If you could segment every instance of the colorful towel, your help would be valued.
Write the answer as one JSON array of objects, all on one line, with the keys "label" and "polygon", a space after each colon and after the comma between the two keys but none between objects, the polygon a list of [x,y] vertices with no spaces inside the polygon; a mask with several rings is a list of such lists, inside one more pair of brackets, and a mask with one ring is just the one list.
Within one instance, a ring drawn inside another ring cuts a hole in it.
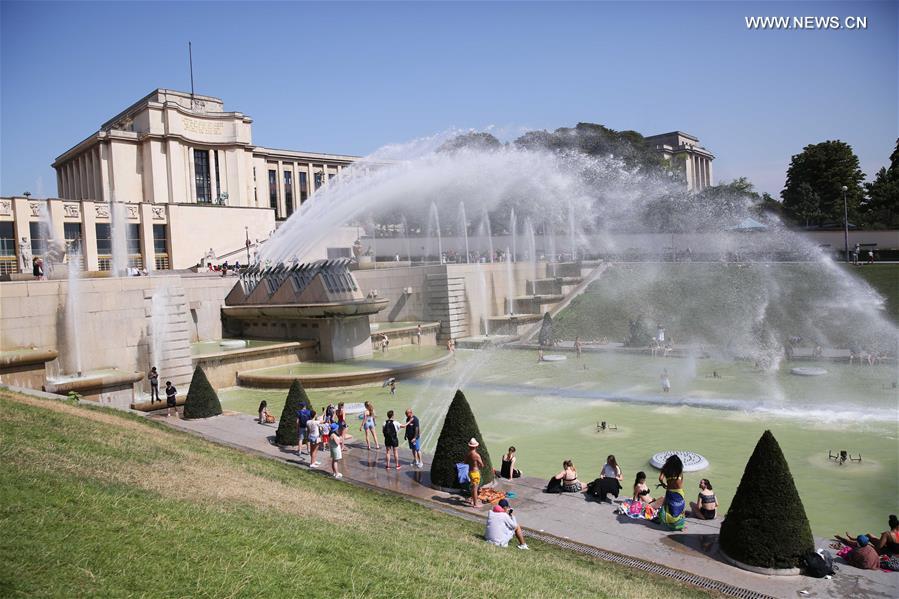
[{"label": "colorful towel", "polygon": [[656,516],[656,512],[651,506],[640,501],[635,501],[632,499],[625,499],[619,508],[619,512],[633,519],[642,519],[651,520]]}]

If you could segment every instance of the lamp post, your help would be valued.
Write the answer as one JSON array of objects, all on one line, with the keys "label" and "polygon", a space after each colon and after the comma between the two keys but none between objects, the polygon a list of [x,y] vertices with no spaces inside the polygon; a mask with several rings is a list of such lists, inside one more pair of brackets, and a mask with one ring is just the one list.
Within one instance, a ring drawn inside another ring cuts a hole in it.
[{"label": "lamp post", "polygon": [[247,265],[249,268],[250,264],[250,242],[248,234],[248,226],[245,226],[245,232],[246,240],[245,244],[247,256]]},{"label": "lamp post", "polygon": [[844,244],[845,258],[846,264],[850,262],[849,250],[848,233],[848,208],[846,194],[848,187],[844,185],[841,189],[842,189],[843,200],[844,206]]}]

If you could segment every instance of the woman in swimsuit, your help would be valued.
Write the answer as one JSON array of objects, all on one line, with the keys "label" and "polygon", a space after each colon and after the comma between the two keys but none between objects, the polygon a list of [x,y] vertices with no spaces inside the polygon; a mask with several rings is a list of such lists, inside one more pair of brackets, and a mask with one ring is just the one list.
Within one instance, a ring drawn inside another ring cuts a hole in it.
[{"label": "woman in swimsuit", "polygon": [[699,485],[700,491],[696,502],[690,503],[692,517],[699,519],[711,520],[715,518],[718,505],[711,483],[708,479],[701,479]]},{"label": "woman in swimsuit", "polygon": [[641,471],[636,474],[633,490],[633,500],[642,502],[650,505],[653,501],[648,487],[645,482],[646,480],[646,476],[645,472]]},{"label": "woman in swimsuit", "polygon": [[514,478],[518,478],[521,476],[521,472],[515,468],[516,456],[516,449],[514,446],[510,446],[507,453],[502,458],[500,474],[501,477],[510,480]]},{"label": "woman in swimsuit", "polygon": [[364,402],[365,410],[363,416],[363,421],[360,427],[360,431],[364,430],[366,442],[369,450],[371,449],[370,445],[369,434],[376,444],[376,449],[379,449],[379,441],[376,433],[375,422],[376,415],[372,404],[368,401]]},{"label": "woman in swimsuit", "polygon": [[684,526],[685,508],[685,499],[682,460],[675,454],[671,454],[662,467],[659,477],[660,485],[667,490],[664,496],[655,500],[652,505],[659,510],[659,522],[668,528],[674,530],[682,530]]},{"label": "woman in swimsuit", "polygon": [[577,472],[571,460],[565,460],[563,463],[563,470],[553,478],[560,480],[562,484],[562,488],[563,492],[582,492],[583,486],[578,479]]},{"label": "woman in swimsuit", "polygon": [[[899,518],[895,515],[890,515],[888,521],[890,529],[884,532],[879,536],[871,534],[867,535],[872,545],[880,555],[899,555]],[[846,539],[837,535],[835,538],[847,546],[858,547],[857,537],[853,536],[846,532]]]}]

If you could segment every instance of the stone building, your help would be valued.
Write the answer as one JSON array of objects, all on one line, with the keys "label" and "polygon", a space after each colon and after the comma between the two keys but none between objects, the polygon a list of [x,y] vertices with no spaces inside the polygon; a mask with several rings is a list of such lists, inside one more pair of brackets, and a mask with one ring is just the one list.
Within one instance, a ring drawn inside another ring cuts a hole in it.
[{"label": "stone building", "polygon": [[705,148],[699,145],[698,138],[680,131],[675,131],[646,137],[646,142],[674,165],[679,168],[689,190],[697,192],[713,185],[712,162],[715,156]]},{"label": "stone building", "polygon": [[25,239],[25,253],[40,255],[46,253],[48,239],[81,240],[88,270],[109,270],[112,250],[112,225],[117,213],[112,207],[121,202],[130,266],[151,269],[186,268],[201,262],[210,252],[218,262],[225,259],[246,261],[246,242],[267,239],[279,222],[289,217],[309,196],[358,159],[352,156],[274,149],[252,145],[252,119],[241,112],[225,111],[221,99],[158,88],[100,126],[99,130],[60,155],[52,164],[57,174],[57,198],[43,200],[23,198],[0,198],[0,272],[10,272],[22,258],[19,248]]}]

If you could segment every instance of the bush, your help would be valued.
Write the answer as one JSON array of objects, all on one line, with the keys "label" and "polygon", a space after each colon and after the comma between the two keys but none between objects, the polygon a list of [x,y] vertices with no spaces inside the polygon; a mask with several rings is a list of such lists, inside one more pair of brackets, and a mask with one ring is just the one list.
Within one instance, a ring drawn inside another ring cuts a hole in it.
[{"label": "bush", "polygon": [[740,483],[721,528],[719,542],[721,548],[729,557],[749,565],[766,568],[788,568],[799,567],[801,557],[805,552],[814,550],[814,542],[802,501],[797,491],[788,465],[776,440],[770,431],[765,430],[748,462]]},{"label": "bush", "polygon": [[203,370],[198,365],[194,371],[184,406],[184,418],[205,418],[221,414],[222,410],[220,402],[214,389],[209,382]]},{"label": "bush", "polygon": [[542,347],[551,347],[553,344],[553,323],[552,318],[549,312],[545,312],[538,338],[539,345]]},{"label": "bush", "polygon": [[301,404],[305,404],[306,408],[311,405],[304,389],[302,385],[298,379],[294,379],[287,396],[276,433],[275,438],[275,442],[280,445],[294,446],[298,443],[297,413],[301,408]]},{"label": "bush", "polygon": [[457,477],[456,464],[463,462],[469,450],[468,443],[474,437],[479,443],[478,451],[485,465],[481,472],[481,485],[493,481],[493,469],[488,450],[480,432],[474,416],[462,391],[458,389],[447,412],[432,461],[430,474],[432,484],[441,487],[460,488]]}]

